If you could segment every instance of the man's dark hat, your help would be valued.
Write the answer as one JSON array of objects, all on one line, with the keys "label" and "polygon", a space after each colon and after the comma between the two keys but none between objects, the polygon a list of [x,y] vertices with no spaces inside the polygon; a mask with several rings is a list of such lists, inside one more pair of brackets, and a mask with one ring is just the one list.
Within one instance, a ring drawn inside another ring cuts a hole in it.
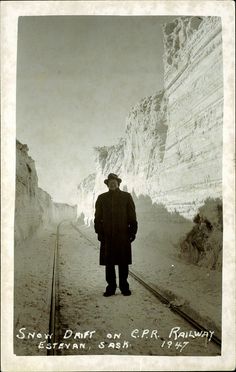
[{"label": "man's dark hat", "polygon": [[119,184],[123,181],[115,174],[111,173],[108,175],[108,178],[104,180],[104,182],[107,186],[108,185],[108,181],[112,179],[113,179],[117,180]]}]

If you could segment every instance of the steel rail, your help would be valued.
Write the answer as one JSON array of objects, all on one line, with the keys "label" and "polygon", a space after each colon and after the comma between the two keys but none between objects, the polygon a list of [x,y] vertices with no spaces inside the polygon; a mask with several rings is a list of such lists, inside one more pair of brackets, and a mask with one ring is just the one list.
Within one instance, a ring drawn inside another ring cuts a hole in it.
[{"label": "steel rail", "polygon": [[[173,304],[155,289],[148,284],[137,275],[133,273],[133,272],[129,270],[129,274],[137,281],[156,297],[163,303],[167,305],[170,309],[172,311],[176,313],[179,315],[198,330],[201,331],[208,332],[208,330],[192,318],[178,307]],[[213,335],[212,336],[211,340],[219,346],[221,346],[221,341],[217,336]]]},{"label": "steel rail", "polygon": [[[59,234],[59,230],[62,223],[67,222],[69,222],[66,220],[62,220],[57,226],[56,233],[56,237],[54,249],[53,262],[52,284],[51,289],[51,301],[50,305],[49,328],[49,335],[52,335],[52,337],[48,337],[47,341],[52,344],[57,342],[58,330],[58,310],[59,306],[58,293],[59,284],[58,271],[58,262]],[[47,349],[47,355],[55,355],[55,349],[52,347],[51,349]]]},{"label": "steel rail", "polygon": [[[208,332],[208,330],[203,326],[196,321],[186,313],[179,308],[173,304],[156,289],[152,287],[147,283],[131,270],[129,270],[129,273],[131,277],[144,287],[157,298],[163,303],[169,307],[171,311],[175,312],[176,313],[181,317],[183,318],[190,324],[200,331]],[[90,239],[76,226],[72,223],[71,224],[81,235],[82,236],[94,246],[97,247],[95,243]],[[221,341],[217,336],[213,335],[211,339],[214,343],[221,347]]]}]

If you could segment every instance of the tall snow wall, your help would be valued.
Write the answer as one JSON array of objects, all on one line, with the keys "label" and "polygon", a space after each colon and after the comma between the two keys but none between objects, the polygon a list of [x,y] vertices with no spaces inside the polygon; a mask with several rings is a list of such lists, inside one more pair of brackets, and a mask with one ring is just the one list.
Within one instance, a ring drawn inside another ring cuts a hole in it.
[{"label": "tall snow wall", "polygon": [[93,218],[95,201],[98,195],[106,190],[104,180],[110,172],[119,174],[123,181],[120,187],[138,195],[148,195],[154,203],[161,203],[171,212],[176,211],[190,220],[207,198],[222,198],[222,136],[223,114],[223,78],[221,21],[219,17],[178,17],[171,23],[163,25],[164,54],[163,58],[164,68],[164,90],[144,98],[131,109],[127,117],[124,137],[116,145],[95,148],[96,173],[83,180],[78,187],[78,199],[77,216],[84,214],[86,223],[92,222]]},{"label": "tall snow wall", "polygon": [[208,197],[215,198],[222,197],[222,167],[223,115],[223,71],[221,21],[219,17],[194,17],[190,19],[179,18],[173,22],[164,26],[164,45],[165,49],[164,60],[164,76],[166,97],[168,101],[168,128],[160,184],[159,195],[169,210],[175,209],[187,217],[192,217]]},{"label": "tall snow wall", "polygon": [[76,206],[70,206],[66,204],[56,203],[53,202],[51,196],[45,191],[38,187],[38,179],[34,161],[28,154],[28,146],[17,141],[16,142],[16,183],[15,206],[15,240],[16,244],[29,236],[35,232],[39,226],[58,222],[65,218],[72,219],[76,219]]}]

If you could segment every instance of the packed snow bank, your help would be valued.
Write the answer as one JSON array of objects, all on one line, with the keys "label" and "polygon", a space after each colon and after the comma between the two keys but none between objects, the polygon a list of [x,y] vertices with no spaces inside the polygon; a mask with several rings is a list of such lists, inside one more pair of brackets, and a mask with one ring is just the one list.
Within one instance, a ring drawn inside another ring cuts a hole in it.
[{"label": "packed snow bank", "polygon": [[50,195],[42,189],[38,187],[38,179],[34,161],[28,154],[28,147],[26,144],[22,144],[18,141],[16,141],[16,184],[15,207],[15,242],[17,245],[20,241],[25,239],[36,231],[39,226],[58,222],[64,218],[75,219],[76,215],[76,207],[65,204],[58,203],[54,203]]},{"label": "packed snow bank", "polygon": [[198,208],[202,206],[207,198],[222,198],[222,134],[223,112],[223,85],[221,21],[219,17],[179,17],[173,22],[163,26],[163,37],[165,53],[163,57],[164,69],[164,89],[142,99],[130,111],[126,120],[126,131],[118,143],[112,146],[95,147],[95,154],[96,173],[91,175],[78,186],[78,207],[77,216],[84,212],[86,224],[93,220],[93,209],[97,196],[104,191],[104,180],[109,173],[117,173],[122,179],[121,188],[126,188],[130,192],[135,192],[137,196],[146,195],[150,197],[153,203],[163,204],[169,212],[177,211],[183,216],[191,220],[198,212]]},{"label": "packed snow bank", "polygon": [[207,267],[211,269],[215,269],[222,270],[222,257],[223,235],[222,201],[219,199],[212,199],[208,198],[203,206],[199,209],[199,213],[195,216],[194,221],[195,225],[182,241],[180,243],[181,250],[180,257],[185,259],[189,262],[198,264],[198,265]]}]

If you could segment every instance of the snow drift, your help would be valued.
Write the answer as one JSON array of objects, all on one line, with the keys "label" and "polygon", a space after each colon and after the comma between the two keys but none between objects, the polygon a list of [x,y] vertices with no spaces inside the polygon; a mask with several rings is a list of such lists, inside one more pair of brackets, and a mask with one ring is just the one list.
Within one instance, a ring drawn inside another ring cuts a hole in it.
[{"label": "snow drift", "polygon": [[164,90],[144,98],[131,109],[126,120],[126,128],[124,136],[118,143],[111,146],[98,147],[94,149],[95,153],[96,173],[89,176],[78,187],[78,199],[77,216],[84,214],[86,223],[93,221],[94,204],[98,195],[106,190],[103,181],[110,172],[118,174],[123,180],[121,187],[139,196],[146,195],[150,197],[153,203],[163,204],[170,213],[176,211],[186,218],[191,219],[197,214],[198,209],[208,197],[215,198],[222,198],[222,134],[223,112],[223,87],[221,21],[218,17],[180,17],[163,26],[163,39],[165,52],[163,57],[164,69]]},{"label": "snow drift", "polygon": [[195,216],[194,221],[195,225],[182,241],[180,243],[180,257],[185,259],[187,262],[196,263],[201,266],[207,267],[213,269],[222,270],[222,258],[223,236],[223,226],[222,205],[222,201],[219,199],[209,199],[206,200],[204,205],[199,209],[199,213]]},{"label": "snow drift", "polygon": [[76,215],[76,207],[61,203],[54,203],[50,195],[42,189],[38,187],[38,179],[34,161],[28,154],[28,147],[26,144],[22,144],[18,141],[16,141],[16,183],[15,206],[15,240],[16,244],[20,241],[25,239],[36,231],[39,226],[58,222],[64,219],[75,219]]},{"label": "snow drift", "polygon": [[[89,224],[93,221],[95,201],[98,195],[107,190],[104,181],[109,173],[117,173],[122,179],[121,188],[139,196],[149,196],[153,204],[163,205],[170,213],[178,213],[186,219],[191,220],[198,214],[200,208],[208,198],[215,199],[215,204],[219,204],[218,200],[222,200],[222,136],[223,114],[223,78],[221,21],[219,17],[178,17],[173,22],[163,25],[163,32],[164,54],[163,58],[164,70],[164,89],[140,100],[129,112],[126,121],[126,129],[124,135],[117,144],[110,146],[96,147],[94,151],[95,155],[96,172],[84,179],[78,187],[78,194],[77,217],[84,216],[85,223]],[[194,251],[190,256],[193,263],[200,259]],[[220,235],[218,243],[222,246]]]}]

